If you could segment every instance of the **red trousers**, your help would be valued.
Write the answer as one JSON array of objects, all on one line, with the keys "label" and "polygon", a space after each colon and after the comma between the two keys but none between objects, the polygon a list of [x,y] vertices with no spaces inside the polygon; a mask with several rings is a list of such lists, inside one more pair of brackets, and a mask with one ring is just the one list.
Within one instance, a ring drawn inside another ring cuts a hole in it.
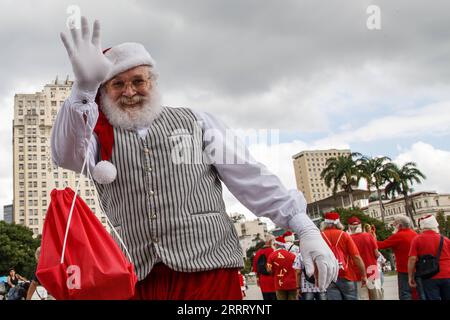
[{"label": "red trousers", "polygon": [[158,263],[144,280],[137,282],[135,289],[135,295],[131,300],[242,300],[242,294],[239,282],[238,269],[220,269],[198,272],[179,272],[171,269],[162,263]]}]

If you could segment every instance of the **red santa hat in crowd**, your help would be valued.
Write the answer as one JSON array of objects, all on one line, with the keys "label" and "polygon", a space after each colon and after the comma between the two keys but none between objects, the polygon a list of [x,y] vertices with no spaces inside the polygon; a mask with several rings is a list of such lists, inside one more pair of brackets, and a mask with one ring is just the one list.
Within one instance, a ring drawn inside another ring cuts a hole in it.
[{"label": "red santa hat in crowd", "polygon": [[291,231],[287,231],[281,236],[284,238],[285,242],[289,242],[293,243],[295,241],[295,237],[293,233]]},{"label": "red santa hat in crowd", "polygon": [[434,230],[438,229],[439,225],[435,217],[436,216],[429,214],[431,215],[429,215],[419,218],[418,222],[419,224],[420,229],[427,229]]},{"label": "red santa hat in crowd", "polygon": [[[96,97],[96,102],[99,107],[99,116],[94,131],[98,139],[100,147],[100,160],[93,170],[92,175],[94,179],[101,184],[108,184],[114,181],[117,175],[117,169],[109,160],[111,159],[114,142],[114,131],[112,126],[102,111],[101,106],[100,89]],[[142,44],[136,43],[123,43],[108,49],[104,50],[104,54],[107,59],[112,62],[112,66],[108,75],[102,85],[117,75],[123,72],[138,66],[145,65],[155,67],[155,62],[149,53]]]},{"label": "red santa hat in crowd", "polygon": [[282,234],[281,236],[279,236],[274,239],[274,243],[281,246],[285,246],[284,245],[286,242],[285,238],[284,238]]},{"label": "red santa hat in crowd", "polygon": [[324,222],[327,223],[334,224],[338,224],[340,221],[340,217],[338,213],[336,212],[326,212],[324,216]]},{"label": "red santa hat in crowd", "polygon": [[347,222],[349,223],[347,224],[354,226],[359,225],[361,224],[361,220],[357,217],[355,216],[353,216],[349,218]]}]

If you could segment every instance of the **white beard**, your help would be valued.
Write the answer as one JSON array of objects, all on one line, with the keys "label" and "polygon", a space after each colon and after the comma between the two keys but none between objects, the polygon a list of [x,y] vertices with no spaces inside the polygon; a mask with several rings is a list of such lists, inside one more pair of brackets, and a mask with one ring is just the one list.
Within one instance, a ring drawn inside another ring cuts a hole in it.
[{"label": "white beard", "polygon": [[159,90],[155,87],[152,89],[149,97],[145,97],[145,101],[143,102],[141,107],[137,107],[132,109],[123,109],[120,107],[118,102],[113,102],[102,88],[101,92],[101,101],[102,111],[105,115],[112,126],[128,130],[144,129],[150,127],[153,122],[158,116],[162,110],[161,101],[161,96]]}]

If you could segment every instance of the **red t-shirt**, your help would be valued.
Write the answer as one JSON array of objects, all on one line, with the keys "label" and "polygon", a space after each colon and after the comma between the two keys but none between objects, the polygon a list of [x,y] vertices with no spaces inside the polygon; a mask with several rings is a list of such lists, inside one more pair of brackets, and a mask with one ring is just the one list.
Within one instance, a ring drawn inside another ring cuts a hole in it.
[{"label": "red t-shirt", "polygon": [[398,272],[407,273],[408,256],[412,240],[418,235],[414,230],[407,228],[409,229],[401,229],[396,233],[392,235],[383,241],[378,241],[377,244],[379,249],[383,249],[392,248],[395,256],[396,262],[396,267]]},{"label": "red t-shirt", "polygon": [[259,249],[256,253],[253,260],[253,271],[258,274],[259,280],[259,284],[261,291],[262,292],[266,293],[267,292],[275,292],[274,279],[273,275],[269,275],[259,274],[257,271],[257,263],[258,259],[261,255],[265,255],[266,257],[266,261],[268,261],[270,255],[274,250],[274,249],[270,247]]},{"label": "red t-shirt", "polygon": [[[412,242],[409,254],[409,256],[419,256],[428,254],[436,256],[439,246],[440,234],[430,230],[427,230],[420,234],[415,237]],[[444,241],[441,253],[439,264],[440,269],[439,273],[435,275],[432,279],[450,279],[450,240],[444,236]]]},{"label": "red t-shirt", "polygon": [[[380,277],[378,269],[377,259],[375,255],[375,251],[377,248],[377,244],[375,238],[371,234],[364,232],[359,233],[351,235],[352,239],[357,247],[361,257],[364,263],[367,275],[368,278],[377,279]],[[354,263],[351,263],[353,271],[357,280],[355,281],[361,281],[361,275],[359,270]]]},{"label": "red t-shirt", "polygon": [[[349,234],[341,230],[335,229],[327,229],[323,231],[332,245],[335,245],[342,232],[342,235],[339,241],[338,246],[346,256],[347,264],[348,267],[346,271],[340,270],[339,273],[339,278],[344,278],[351,281],[356,281],[352,275],[353,273],[351,270],[351,263],[353,259],[352,256],[359,256],[359,251]],[[329,243],[326,241],[327,245]]]},{"label": "red t-shirt", "polygon": [[268,262],[272,268],[272,273],[274,276],[274,284],[276,290],[294,290],[298,288],[297,283],[296,275],[296,271],[293,267],[293,265],[296,255],[283,249],[274,251],[269,257]]}]

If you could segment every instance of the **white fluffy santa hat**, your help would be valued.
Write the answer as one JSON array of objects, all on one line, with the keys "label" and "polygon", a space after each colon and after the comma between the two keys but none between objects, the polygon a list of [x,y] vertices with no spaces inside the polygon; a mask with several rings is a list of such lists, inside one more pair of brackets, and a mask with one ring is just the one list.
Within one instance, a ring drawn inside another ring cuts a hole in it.
[{"label": "white fluffy santa hat", "polygon": [[439,225],[435,217],[436,216],[431,215],[427,215],[418,219],[420,229],[424,230],[425,229],[434,230],[438,230],[439,226]]},{"label": "white fluffy santa hat", "polygon": [[[107,184],[111,183],[116,179],[117,173],[117,169],[109,160],[111,159],[114,142],[114,131],[112,126],[104,114],[101,109],[100,89],[96,97],[96,102],[99,107],[99,117],[94,130],[97,136],[100,146],[100,151],[101,161],[94,167],[92,174],[94,180],[101,184]],[[112,67],[103,84],[117,75],[123,72],[138,66],[145,65],[155,67],[155,62],[149,53],[142,44],[136,43],[123,43],[103,51],[106,58],[112,62]]]}]

